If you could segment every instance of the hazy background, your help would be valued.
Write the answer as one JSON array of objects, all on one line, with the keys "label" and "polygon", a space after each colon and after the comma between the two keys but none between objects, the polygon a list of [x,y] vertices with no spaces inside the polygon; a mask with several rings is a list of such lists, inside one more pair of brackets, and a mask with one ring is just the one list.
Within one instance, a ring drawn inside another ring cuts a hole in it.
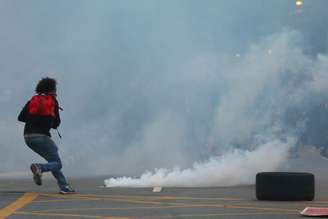
[{"label": "hazy background", "polygon": [[[328,57],[327,0],[305,0],[301,11],[296,9],[294,0],[157,0],[69,0],[31,0],[27,1],[0,0],[0,109],[0,174],[5,175],[9,172],[24,175],[32,161],[41,160],[23,144],[23,124],[17,122],[17,116],[22,107],[34,92],[34,88],[38,80],[46,76],[55,77],[58,81],[58,99],[63,109],[61,131],[63,138],[59,139],[54,131],[53,136],[58,144],[64,165],[64,172],[72,176],[109,175],[137,175],[156,168],[166,168],[164,172],[177,167],[191,172],[199,167],[205,169],[207,174],[215,172],[232,172],[227,167],[242,168],[246,158],[251,161],[246,182],[261,166],[262,170],[277,170],[289,167],[288,160],[299,156],[300,148],[328,148]],[[270,163],[266,158],[275,155]]]}]

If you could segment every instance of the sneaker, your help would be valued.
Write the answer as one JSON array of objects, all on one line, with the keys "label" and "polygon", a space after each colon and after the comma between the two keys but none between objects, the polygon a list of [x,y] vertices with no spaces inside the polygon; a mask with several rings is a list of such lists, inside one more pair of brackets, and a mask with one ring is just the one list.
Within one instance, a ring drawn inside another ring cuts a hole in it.
[{"label": "sneaker", "polygon": [[42,185],[42,172],[40,166],[37,164],[31,164],[30,168],[33,174],[33,179],[36,185],[40,185],[38,186]]},{"label": "sneaker", "polygon": [[77,192],[70,186],[68,185],[60,189],[59,193],[62,194],[74,194]]}]

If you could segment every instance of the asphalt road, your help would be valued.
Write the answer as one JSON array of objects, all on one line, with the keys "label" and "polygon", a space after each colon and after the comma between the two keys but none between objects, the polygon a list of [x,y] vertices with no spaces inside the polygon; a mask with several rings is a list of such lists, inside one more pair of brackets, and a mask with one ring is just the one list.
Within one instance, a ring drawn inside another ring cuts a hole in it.
[{"label": "asphalt road", "polygon": [[119,219],[150,219],[189,218],[193,219],[222,218],[269,218],[300,218],[299,212],[308,206],[317,207],[328,207],[328,185],[326,181],[316,180],[316,197],[314,201],[310,202],[282,202],[258,201],[255,197],[254,186],[221,187],[213,188],[163,188],[161,192],[154,193],[152,188],[102,188],[103,178],[87,178],[83,179],[71,179],[73,185],[79,192],[74,195],[62,195],[58,194],[57,188],[53,180],[48,180],[40,187],[33,184],[32,180],[28,179],[0,179],[0,219],[7,218],[17,219],[32,218],[96,218]]}]

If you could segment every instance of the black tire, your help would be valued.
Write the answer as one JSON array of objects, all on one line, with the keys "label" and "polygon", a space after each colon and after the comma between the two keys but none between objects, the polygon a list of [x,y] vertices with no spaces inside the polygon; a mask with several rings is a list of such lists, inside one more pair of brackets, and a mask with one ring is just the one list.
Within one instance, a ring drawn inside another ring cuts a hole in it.
[{"label": "black tire", "polygon": [[315,184],[314,175],[310,173],[292,172],[261,172],[256,175],[256,196],[258,200],[283,201],[312,201],[314,198],[315,188]]}]

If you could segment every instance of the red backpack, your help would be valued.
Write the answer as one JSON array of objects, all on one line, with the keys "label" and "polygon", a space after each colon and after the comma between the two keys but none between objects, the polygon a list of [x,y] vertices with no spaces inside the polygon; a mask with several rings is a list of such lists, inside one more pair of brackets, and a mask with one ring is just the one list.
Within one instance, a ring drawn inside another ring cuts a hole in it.
[{"label": "red backpack", "polygon": [[47,116],[55,117],[55,100],[53,96],[49,95],[42,94],[38,94],[38,95],[33,96],[30,101],[28,107],[28,111],[30,115]]}]

